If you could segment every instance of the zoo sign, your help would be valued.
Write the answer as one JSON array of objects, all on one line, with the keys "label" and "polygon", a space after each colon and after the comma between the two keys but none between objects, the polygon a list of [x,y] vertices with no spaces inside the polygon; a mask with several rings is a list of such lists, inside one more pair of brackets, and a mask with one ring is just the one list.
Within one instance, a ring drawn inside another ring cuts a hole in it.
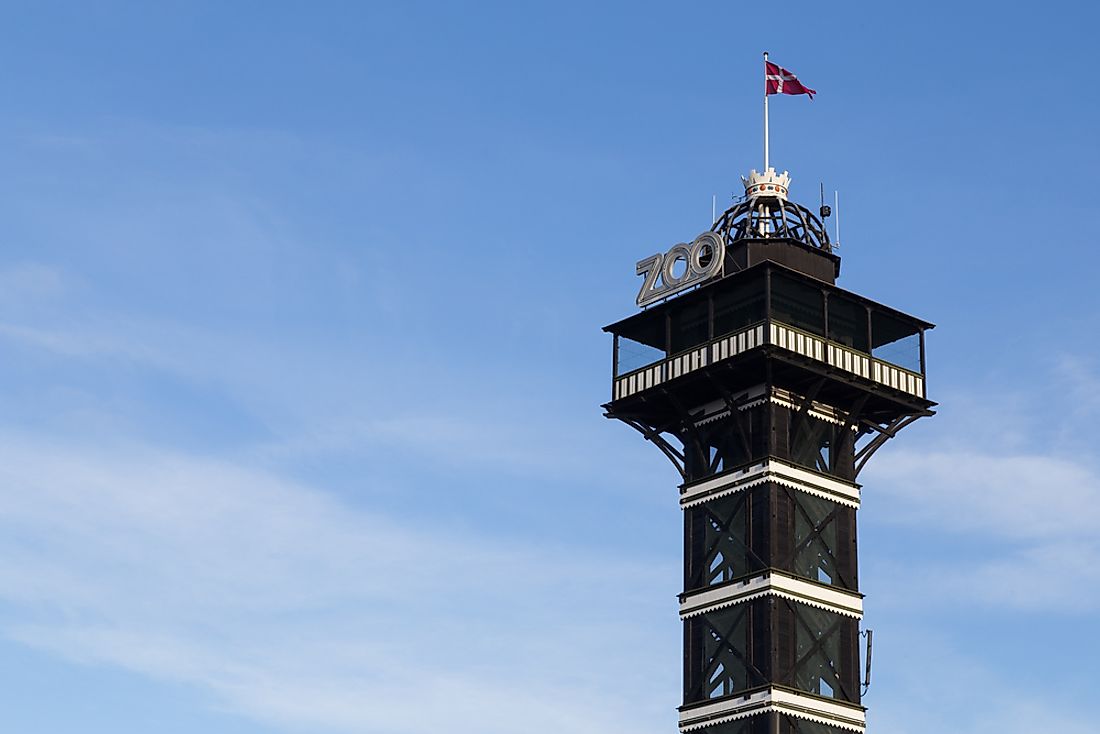
[{"label": "zoo sign", "polygon": [[[636,274],[646,276],[635,302],[641,307],[693,286],[718,274],[722,269],[724,249],[721,235],[710,230],[697,236],[691,244],[681,243],[675,245],[665,254],[658,253],[636,263]],[[683,265],[682,272],[678,273],[681,261]]]}]

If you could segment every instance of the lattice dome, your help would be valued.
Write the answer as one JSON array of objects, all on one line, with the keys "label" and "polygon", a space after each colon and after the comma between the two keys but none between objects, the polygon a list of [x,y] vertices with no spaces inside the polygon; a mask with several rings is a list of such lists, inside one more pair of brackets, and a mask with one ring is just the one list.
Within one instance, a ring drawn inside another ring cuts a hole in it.
[{"label": "lattice dome", "polygon": [[727,244],[732,244],[738,240],[778,238],[793,240],[814,248],[832,252],[833,247],[824,224],[820,218],[807,208],[787,199],[787,188],[790,178],[788,173],[776,174],[774,167],[762,173],[753,170],[748,177],[743,178],[746,190],[745,199],[726,210],[715,222],[711,229],[723,235]]}]

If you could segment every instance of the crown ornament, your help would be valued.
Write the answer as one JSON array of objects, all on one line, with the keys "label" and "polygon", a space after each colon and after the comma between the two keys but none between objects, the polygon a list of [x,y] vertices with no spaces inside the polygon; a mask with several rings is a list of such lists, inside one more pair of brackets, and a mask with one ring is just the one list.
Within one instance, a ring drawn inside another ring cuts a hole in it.
[{"label": "crown ornament", "polygon": [[753,169],[747,177],[742,176],[742,180],[745,187],[745,198],[769,197],[787,200],[790,177],[789,172],[785,171],[781,174],[777,174],[775,168],[769,167],[763,172],[759,172]]}]

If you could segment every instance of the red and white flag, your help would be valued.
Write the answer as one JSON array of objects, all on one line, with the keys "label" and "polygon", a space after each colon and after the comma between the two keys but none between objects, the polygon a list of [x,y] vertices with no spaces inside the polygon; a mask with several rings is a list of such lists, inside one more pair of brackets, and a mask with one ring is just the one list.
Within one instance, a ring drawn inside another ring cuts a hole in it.
[{"label": "red and white flag", "polygon": [[790,95],[807,94],[812,99],[816,91],[803,85],[792,72],[765,60],[766,74],[766,95],[779,94],[786,94]]}]

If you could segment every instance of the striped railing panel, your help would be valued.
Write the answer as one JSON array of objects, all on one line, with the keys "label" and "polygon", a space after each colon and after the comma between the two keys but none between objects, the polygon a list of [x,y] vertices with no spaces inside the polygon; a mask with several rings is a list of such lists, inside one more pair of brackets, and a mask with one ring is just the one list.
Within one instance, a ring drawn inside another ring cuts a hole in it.
[{"label": "striped railing panel", "polygon": [[625,398],[690,373],[707,365],[726,360],[767,343],[918,397],[925,397],[924,379],[921,375],[785,324],[772,322],[765,331],[765,324],[757,324],[739,332],[721,337],[706,344],[614,379],[613,394],[615,400]]}]

